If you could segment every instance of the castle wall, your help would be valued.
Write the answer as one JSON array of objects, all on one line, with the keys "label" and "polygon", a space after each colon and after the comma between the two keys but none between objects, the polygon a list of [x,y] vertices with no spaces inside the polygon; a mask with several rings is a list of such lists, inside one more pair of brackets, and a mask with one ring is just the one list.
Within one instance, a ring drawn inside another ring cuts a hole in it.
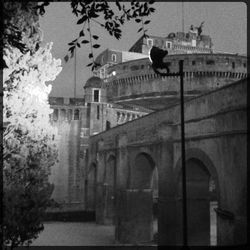
[{"label": "castle wall", "polygon": [[[179,60],[184,60],[184,79],[185,83],[184,90],[186,95],[198,95],[223,86],[239,80],[247,76],[247,66],[246,57],[233,55],[213,54],[204,54],[200,55],[194,54],[189,55],[174,55],[166,56],[165,61],[171,64],[169,67],[171,73],[177,73],[179,70]],[[109,102],[129,103],[133,105],[133,100],[138,105],[144,106],[144,98],[153,98],[157,95],[162,96],[175,96],[179,91],[179,76],[161,77],[154,72],[148,59],[141,59],[112,66],[110,72],[115,71],[116,75],[107,79],[105,83],[105,87],[107,91],[107,97]],[[142,102],[138,102],[140,98]]]},{"label": "castle wall", "polygon": [[88,107],[84,105],[84,99],[54,98],[50,98],[51,107],[54,111],[51,118],[52,125],[57,127],[58,131],[57,141],[58,147],[58,162],[52,169],[50,180],[54,185],[54,190],[52,196],[61,206],[58,211],[84,210],[84,188],[86,165],[86,151],[88,147],[89,129],[89,124]]},{"label": "castle wall", "polygon": [[58,137],[57,143],[59,146],[58,153],[58,157],[60,161],[56,163],[56,165],[51,168],[51,173],[50,180],[54,185],[54,190],[52,196],[52,198],[59,202],[60,203],[67,203],[69,202],[68,191],[68,184],[67,186],[69,171],[68,164],[64,164],[68,162],[69,162],[69,150],[68,152],[69,144],[69,140],[70,126],[66,123],[64,123],[59,126],[58,127],[58,131],[59,133],[57,139]]}]

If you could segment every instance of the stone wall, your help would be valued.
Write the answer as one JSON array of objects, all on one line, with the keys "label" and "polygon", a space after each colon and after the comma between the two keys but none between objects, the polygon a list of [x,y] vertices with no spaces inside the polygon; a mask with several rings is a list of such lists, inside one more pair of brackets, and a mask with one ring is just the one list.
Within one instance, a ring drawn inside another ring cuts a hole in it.
[{"label": "stone wall", "polygon": [[84,202],[84,189],[86,165],[86,154],[88,146],[89,130],[89,118],[87,114],[88,107],[84,105],[84,99],[64,98],[50,98],[51,107],[54,111],[51,117],[51,122],[58,130],[57,140],[59,149],[58,152],[58,161],[55,166],[52,167],[52,172],[49,180],[55,185],[52,196],[61,206],[58,211],[69,211],[84,210],[85,207]]},{"label": "stone wall", "polygon": [[[246,96],[247,80],[245,79],[228,85],[185,102],[186,160],[196,159],[204,165],[215,183],[216,191],[216,198],[218,202],[217,219],[217,241],[219,245],[246,244],[246,177],[247,173],[246,152]],[[129,189],[137,155],[142,153],[150,156],[158,170],[159,176],[159,218],[159,243],[165,245],[182,244],[181,227],[177,219],[181,217],[178,213],[177,190],[181,167],[180,120],[180,105],[174,105],[166,109],[152,113],[138,119],[116,127],[94,136],[90,137],[89,156],[89,163],[97,161],[97,185],[102,185],[108,155],[112,153],[116,159],[116,188],[119,192]],[[122,238],[124,233],[133,225],[126,221],[126,226],[118,224],[124,219],[117,219],[116,224],[117,235]],[[105,208],[99,208],[99,215],[105,216],[100,210]]]},{"label": "stone wall", "polygon": [[[192,54],[188,55],[172,55],[166,56],[165,61],[171,64],[170,69],[171,73],[175,73],[179,71],[179,60],[184,60],[184,70],[185,92],[187,96],[195,96],[210,91],[239,80],[247,76],[247,66],[246,57],[242,56],[221,54],[201,54],[199,55]],[[105,83],[105,87],[107,91],[107,97],[109,102],[131,103],[135,103],[144,107],[145,99],[150,97],[153,99],[157,96],[177,96],[179,89],[179,77],[162,77],[158,75],[152,70],[151,65],[148,59],[141,59],[112,66],[109,70],[110,72],[115,71],[117,75],[107,79]],[[142,100],[138,103],[138,99]]]}]

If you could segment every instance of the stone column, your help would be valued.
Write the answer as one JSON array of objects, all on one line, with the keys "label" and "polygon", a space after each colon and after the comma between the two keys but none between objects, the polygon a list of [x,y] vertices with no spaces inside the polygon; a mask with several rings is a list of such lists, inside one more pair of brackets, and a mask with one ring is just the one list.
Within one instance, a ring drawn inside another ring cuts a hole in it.
[{"label": "stone column", "polygon": [[117,115],[118,115],[118,122],[117,123],[119,124],[117,125],[122,124],[122,113],[119,112]]},{"label": "stone column", "polygon": [[159,150],[160,163],[158,168],[159,176],[159,188],[158,211],[158,245],[177,245],[177,234],[181,232],[178,232],[177,216],[182,216],[175,213],[177,212],[175,191],[176,187],[174,180],[173,165],[173,144],[170,142],[163,142]]},{"label": "stone column", "polygon": [[[149,229],[152,227],[152,209],[153,205],[152,194],[152,189],[144,190],[138,190],[128,189],[126,190],[120,190],[117,194],[117,214],[116,235],[116,239],[121,243],[133,244],[142,243],[149,243],[153,237],[152,233],[154,231]],[[140,205],[144,203],[144,206]]]},{"label": "stone column", "polygon": [[98,153],[97,172],[97,178],[96,197],[96,223],[100,224],[104,224],[104,216],[105,208],[104,210],[105,204],[105,198],[104,200],[105,194],[105,189],[104,182],[104,177],[105,163],[106,165],[105,158],[105,153],[104,151]]}]

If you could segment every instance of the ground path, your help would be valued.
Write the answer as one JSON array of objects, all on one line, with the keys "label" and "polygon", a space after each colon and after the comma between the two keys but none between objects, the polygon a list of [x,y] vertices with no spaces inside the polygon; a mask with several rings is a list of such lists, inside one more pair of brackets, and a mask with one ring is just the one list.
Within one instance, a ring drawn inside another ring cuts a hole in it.
[{"label": "ground path", "polygon": [[[30,246],[116,246],[115,249],[117,249],[123,245],[115,243],[115,227],[110,225],[99,225],[94,222],[44,222],[44,230],[40,234],[38,238]],[[152,246],[152,244],[146,244],[149,246],[151,245],[150,249],[155,249],[156,245]]]},{"label": "ground path", "polygon": [[114,237],[115,233],[115,229],[114,226],[98,225],[94,223],[74,222],[45,222],[44,225],[44,230],[34,242],[33,242],[32,246],[87,246],[91,245],[102,246],[114,245],[115,243]]}]

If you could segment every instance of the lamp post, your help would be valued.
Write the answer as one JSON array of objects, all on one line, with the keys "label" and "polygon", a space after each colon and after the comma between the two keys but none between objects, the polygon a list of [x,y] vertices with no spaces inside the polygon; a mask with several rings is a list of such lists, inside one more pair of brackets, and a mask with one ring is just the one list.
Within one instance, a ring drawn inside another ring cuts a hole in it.
[{"label": "lamp post", "polygon": [[170,73],[169,67],[168,63],[163,62],[163,58],[168,54],[168,51],[164,50],[158,48],[153,46],[150,50],[149,53],[149,58],[152,64],[152,67],[154,71],[158,74],[162,76],[179,76],[180,78],[180,102],[181,124],[181,145],[182,167],[182,200],[183,222],[183,245],[186,246],[188,245],[188,237],[187,214],[187,201],[186,180],[186,167],[185,162],[186,164],[185,155],[185,137],[184,114],[184,96],[183,65],[184,60],[180,60],[179,63],[179,72],[177,73]]}]

